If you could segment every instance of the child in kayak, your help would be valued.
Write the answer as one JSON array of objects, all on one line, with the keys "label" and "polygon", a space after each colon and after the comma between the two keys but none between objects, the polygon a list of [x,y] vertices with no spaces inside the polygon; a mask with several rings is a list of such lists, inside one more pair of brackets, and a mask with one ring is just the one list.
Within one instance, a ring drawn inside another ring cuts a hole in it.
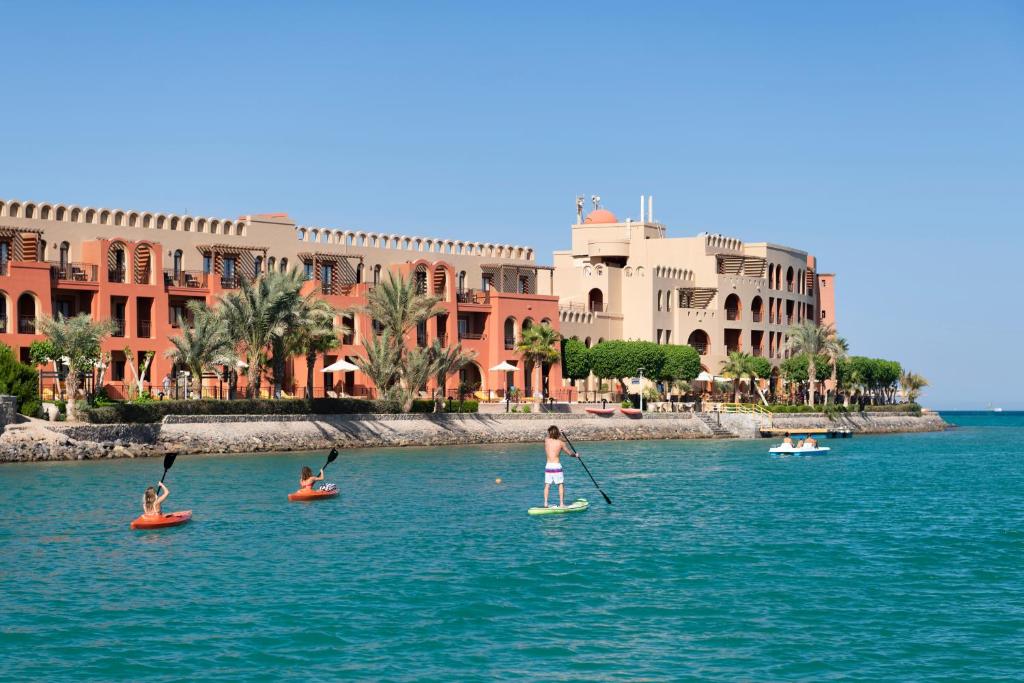
[{"label": "child in kayak", "polygon": [[161,481],[157,486],[164,492],[158,496],[157,492],[157,488],[149,487],[145,491],[143,499],[143,504],[144,516],[151,517],[159,517],[161,514],[161,504],[169,496],[169,490]]},{"label": "child in kayak", "polygon": [[305,490],[312,490],[315,482],[322,481],[324,478],[323,469],[321,469],[318,475],[314,477],[311,469],[307,466],[303,466],[300,476],[300,491]]},{"label": "child in kayak", "polygon": [[548,503],[550,484],[558,484],[559,498],[559,507],[564,507],[564,477],[559,457],[563,452],[572,457],[576,457],[575,453],[567,448],[561,437],[558,427],[553,425],[548,428],[547,438],[545,440],[546,463],[545,470],[544,507],[549,507]]}]

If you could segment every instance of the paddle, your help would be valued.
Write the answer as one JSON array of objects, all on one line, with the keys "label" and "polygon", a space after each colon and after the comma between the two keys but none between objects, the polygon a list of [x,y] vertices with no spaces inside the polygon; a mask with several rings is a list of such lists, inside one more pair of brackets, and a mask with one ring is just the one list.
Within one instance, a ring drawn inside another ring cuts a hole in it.
[{"label": "paddle", "polygon": [[607,504],[612,504],[612,502],[606,493],[601,488],[596,481],[580,455],[566,433],[563,431],[561,434],[570,447],[573,451],[576,457],[584,468],[597,489],[604,498]]},{"label": "paddle", "polygon": [[162,484],[166,475],[168,471],[172,466],[178,454],[174,453],[169,453],[165,455],[163,464],[164,470],[163,474],[161,478],[160,483]]},{"label": "paddle", "polygon": [[321,469],[322,471],[331,463],[336,460],[339,454],[336,447],[334,447],[327,456],[327,460],[325,464]]}]

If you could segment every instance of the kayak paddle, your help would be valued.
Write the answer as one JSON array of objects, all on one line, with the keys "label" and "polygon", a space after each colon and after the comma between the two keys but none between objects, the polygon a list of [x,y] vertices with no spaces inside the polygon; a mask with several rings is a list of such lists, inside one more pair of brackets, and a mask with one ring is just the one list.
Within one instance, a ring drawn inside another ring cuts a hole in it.
[{"label": "kayak paddle", "polygon": [[327,460],[325,464],[321,469],[321,471],[325,469],[331,463],[336,460],[339,454],[336,447],[330,451],[327,457]]},{"label": "kayak paddle", "polygon": [[160,481],[162,485],[168,471],[172,466],[178,454],[174,453],[169,453],[165,455],[163,464],[164,468],[164,471]]},{"label": "kayak paddle", "polygon": [[567,435],[563,430],[562,435],[568,444],[573,451],[576,457],[584,468],[597,489],[601,494],[609,505],[613,503],[608,496],[597,483],[589,469]]}]

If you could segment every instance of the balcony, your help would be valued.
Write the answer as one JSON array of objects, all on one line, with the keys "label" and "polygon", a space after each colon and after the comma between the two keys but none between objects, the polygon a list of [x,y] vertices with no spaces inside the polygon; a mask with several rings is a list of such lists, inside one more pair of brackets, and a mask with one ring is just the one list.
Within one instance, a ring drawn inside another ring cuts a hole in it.
[{"label": "balcony", "polygon": [[737,344],[728,344],[725,348],[727,354],[732,353],[737,353],[741,351],[741,347]]},{"label": "balcony", "polygon": [[208,287],[207,281],[208,275],[201,271],[179,271],[176,273],[172,270],[164,270],[164,284],[168,287],[174,287],[198,289],[204,289]]},{"label": "balcony", "polygon": [[490,290],[477,290],[469,289],[456,293],[456,299],[458,303],[486,305],[490,302]]},{"label": "balcony", "polygon": [[446,334],[442,334],[437,337],[437,340],[443,348],[448,346],[448,337]]},{"label": "balcony", "polygon": [[224,289],[236,289],[240,288],[241,278],[237,275],[221,275],[221,287]]},{"label": "balcony", "polygon": [[752,350],[752,355],[756,357],[760,357],[764,354],[762,348],[758,347]]},{"label": "balcony", "polygon": [[112,332],[110,336],[124,338],[125,334],[126,327],[124,318],[113,318],[112,321],[114,328]]},{"label": "balcony", "polygon": [[505,337],[504,346],[505,350],[514,350],[516,347],[516,342],[514,337]]},{"label": "balcony", "polygon": [[0,276],[5,276],[9,274],[9,261],[5,260],[0,260]]},{"label": "balcony", "polygon": [[591,301],[589,304],[589,311],[596,313],[605,313],[609,311],[609,306],[607,303],[595,301]]},{"label": "balcony", "polygon": [[71,263],[51,262],[50,267],[51,279],[55,281],[82,282],[98,282],[98,266],[93,264],[79,263]]},{"label": "balcony", "polygon": [[739,320],[739,309],[726,309],[726,319],[732,321]]},{"label": "balcony", "polygon": [[112,282],[121,283],[126,282],[126,271],[124,267],[108,268],[108,281]]},{"label": "balcony", "polygon": [[760,311],[756,311],[752,313],[752,321],[756,323],[761,322],[763,318],[763,314]]},{"label": "balcony", "polygon": [[22,334],[36,334],[36,316],[18,316],[18,332]]},{"label": "balcony", "polygon": [[150,320],[139,320],[137,323],[137,338],[150,338],[152,335],[152,324]]},{"label": "balcony", "polygon": [[475,331],[467,331],[459,330],[459,340],[482,340],[484,337],[484,333]]},{"label": "balcony", "polygon": [[690,344],[698,353],[698,354],[702,356],[707,355],[708,347],[706,343],[692,343]]}]

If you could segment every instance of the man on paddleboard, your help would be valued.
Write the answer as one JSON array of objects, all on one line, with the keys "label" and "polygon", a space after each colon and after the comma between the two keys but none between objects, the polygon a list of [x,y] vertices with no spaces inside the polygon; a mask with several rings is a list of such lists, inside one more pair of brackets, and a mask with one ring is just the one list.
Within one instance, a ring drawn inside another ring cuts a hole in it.
[{"label": "man on paddleboard", "polygon": [[548,433],[545,442],[546,461],[545,472],[544,501],[544,507],[549,507],[548,502],[550,485],[553,483],[558,485],[559,497],[559,507],[565,507],[564,500],[564,477],[562,467],[560,463],[560,456],[563,452],[572,457],[576,457],[575,453],[568,448],[562,439],[558,427],[553,425],[548,428]]}]

